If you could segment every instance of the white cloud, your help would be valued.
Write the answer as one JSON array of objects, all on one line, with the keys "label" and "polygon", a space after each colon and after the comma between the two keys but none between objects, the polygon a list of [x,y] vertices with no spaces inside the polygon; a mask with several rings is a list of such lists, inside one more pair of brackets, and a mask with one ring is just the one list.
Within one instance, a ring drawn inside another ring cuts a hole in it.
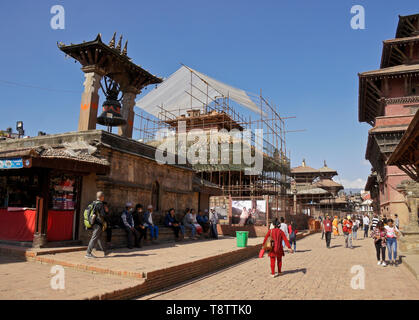
[{"label": "white cloud", "polygon": [[366,181],[365,179],[358,178],[354,180],[341,179],[340,182],[345,188],[359,188],[363,189],[365,187]]},{"label": "white cloud", "polygon": [[364,159],[361,161],[361,165],[366,166],[371,166],[371,164],[368,160]]}]

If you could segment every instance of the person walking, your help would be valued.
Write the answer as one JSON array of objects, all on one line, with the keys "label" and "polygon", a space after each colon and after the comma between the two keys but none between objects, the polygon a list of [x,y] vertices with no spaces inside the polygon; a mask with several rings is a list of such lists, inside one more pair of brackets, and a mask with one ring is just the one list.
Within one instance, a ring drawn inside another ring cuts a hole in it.
[{"label": "person walking", "polygon": [[93,204],[93,211],[92,211],[90,224],[92,225],[92,230],[93,230],[91,238],[88,245],[87,251],[85,257],[88,258],[98,258],[92,254],[93,249],[98,245],[100,249],[104,252],[104,256],[107,256],[110,252],[105,250],[102,244],[101,237],[103,230],[105,220],[104,219],[105,215],[104,202],[105,197],[103,191],[98,191],[96,195],[96,200]]},{"label": "person walking", "polygon": [[209,216],[210,228],[210,236],[215,239],[218,239],[218,232],[217,228],[218,220],[218,215],[213,208],[212,210],[211,208]]},{"label": "person walking", "polygon": [[296,252],[296,237],[298,230],[297,230],[295,222],[292,222],[292,223],[288,225],[289,241],[289,242],[291,246],[294,245],[293,247],[293,251]]},{"label": "person walking", "polygon": [[334,219],[332,223],[333,235],[335,236],[339,236],[339,228],[338,230],[339,221],[337,216],[334,216]]},{"label": "person walking", "polygon": [[324,238],[325,233],[324,228],[324,223],[323,225],[324,220],[323,217],[319,217],[320,221],[321,229],[322,233],[321,240],[325,239]]},{"label": "person walking", "polygon": [[366,213],[363,218],[364,235],[364,239],[368,237],[368,234],[370,221],[367,213]]},{"label": "person walking", "polygon": [[331,237],[332,231],[332,221],[330,220],[330,216],[326,216],[325,220],[323,222],[323,228],[324,228],[326,244],[327,248],[330,248]]},{"label": "person walking", "polygon": [[357,230],[358,232],[360,222],[358,218],[354,218],[352,230],[352,240],[357,240]]},{"label": "person walking", "polygon": [[373,231],[374,229],[378,224],[378,223],[380,220],[377,214],[375,212],[371,222],[371,227]]},{"label": "person walking", "polygon": [[158,226],[154,224],[153,219],[153,207],[151,204],[147,206],[147,210],[144,216],[145,224],[145,225],[150,231],[150,235],[151,239],[149,239],[153,242],[157,241],[159,232]]},{"label": "person walking", "polygon": [[348,214],[347,218],[342,221],[342,229],[345,241],[345,248],[349,248],[353,249],[352,240],[352,231],[353,223],[351,220],[351,216],[349,215]]},{"label": "person walking", "polygon": [[[285,223],[285,219],[284,217],[280,217],[280,228],[284,233],[287,239],[289,238],[288,227],[289,226]],[[283,242],[282,245],[282,247],[285,247],[285,242]]]},{"label": "person walking", "polygon": [[382,221],[378,221],[377,225],[373,230],[370,236],[374,239],[375,249],[376,247],[377,262],[378,260],[377,265],[380,265],[384,267],[386,266],[385,260],[386,242],[386,232],[384,228],[384,225]]},{"label": "person walking", "polygon": [[389,261],[390,265],[397,266],[397,261],[396,263],[397,255],[397,238],[399,237],[400,233],[398,229],[394,224],[394,222],[392,219],[388,219],[387,224],[384,228],[386,232],[386,245],[387,245]]},{"label": "person walking", "polygon": [[[294,249],[292,249],[284,232],[280,229],[280,225],[281,224],[277,223],[274,229],[270,229],[265,236],[263,243],[263,248],[269,248],[268,251],[269,251],[268,255],[270,258],[271,274],[272,278],[281,275],[282,261],[282,257],[284,256],[284,252],[282,244],[284,242],[289,249],[292,254]],[[277,260],[278,272],[279,273],[275,273],[275,263]]]}]

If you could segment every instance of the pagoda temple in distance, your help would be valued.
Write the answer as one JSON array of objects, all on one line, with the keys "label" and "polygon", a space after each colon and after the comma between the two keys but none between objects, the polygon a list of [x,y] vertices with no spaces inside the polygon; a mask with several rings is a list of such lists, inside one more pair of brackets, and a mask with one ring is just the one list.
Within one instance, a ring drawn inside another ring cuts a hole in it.
[{"label": "pagoda temple in distance", "polygon": [[[359,121],[368,123],[373,127],[369,130],[367,148],[365,157],[372,164],[372,172],[367,181],[365,189],[370,191],[374,205],[375,212],[391,218],[398,214],[401,230],[406,231],[411,227],[416,230],[416,245],[419,245],[419,231],[417,225],[418,201],[407,201],[406,197],[409,193],[402,185],[410,185],[412,189],[417,188],[417,184],[411,184],[414,175],[408,166],[400,165],[395,161],[390,165],[389,160],[415,116],[419,107],[419,14],[405,16],[399,16],[399,21],[394,39],[383,41],[383,45],[380,69],[359,73]],[[418,150],[418,143],[416,139],[416,151],[409,153],[412,154]]]},{"label": "pagoda temple in distance", "polygon": [[288,191],[293,200],[293,204],[294,212],[303,212],[314,217],[323,216],[327,214],[342,216],[346,214],[346,207],[347,201],[338,196],[339,191],[344,190],[343,186],[332,179],[333,177],[338,175],[337,171],[328,167],[325,160],[323,168],[317,169],[313,168],[307,165],[304,158],[301,165],[291,169],[291,175],[292,181],[291,186],[291,190]]}]

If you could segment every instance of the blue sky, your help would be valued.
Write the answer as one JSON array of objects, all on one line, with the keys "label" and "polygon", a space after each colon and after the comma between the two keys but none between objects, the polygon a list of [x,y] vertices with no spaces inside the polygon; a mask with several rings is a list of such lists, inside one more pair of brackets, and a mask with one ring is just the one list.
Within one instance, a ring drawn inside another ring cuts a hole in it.
[{"label": "blue sky", "polygon": [[[248,1],[242,0],[184,1],[142,1],[126,0],[116,1],[80,0],[30,1],[17,0],[0,2],[1,57],[0,62],[0,128],[15,127],[16,120],[24,120],[26,134],[33,136],[39,131],[53,133],[73,131],[77,129],[78,116],[83,79],[79,64],[64,58],[64,54],[57,48],[56,42],[73,43],[91,40],[100,32],[104,41],[109,41],[114,31],[128,39],[128,54],[135,62],[158,76],[166,77],[178,69],[181,62],[226,83],[256,93],[261,89],[264,95],[280,107],[281,115],[297,117],[287,120],[287,130],[305,129],[307,131],[287,134],[287,146],[291,150],[292,166],[299,165],[303,157],[311,167],[320,168],[326,159],[328,166],[338,170],[339,176],[334,179],[349,187],[363,186],[370,169],[369,163],[364,160],[369,125],[358,122],[358,80],[357,73],[379,68],[383,40],[394,37],[399,16],[419,12],[418,0],[393,1],[299,0]],[[365,7],[366,30],[354,30],[350,27],[351,7],[359,4]],[[61,4],[65,10],[65,30],[53,30],[50,26],[51,6]],[[14,82],[48,89],[17,86],[3,81]]]}]

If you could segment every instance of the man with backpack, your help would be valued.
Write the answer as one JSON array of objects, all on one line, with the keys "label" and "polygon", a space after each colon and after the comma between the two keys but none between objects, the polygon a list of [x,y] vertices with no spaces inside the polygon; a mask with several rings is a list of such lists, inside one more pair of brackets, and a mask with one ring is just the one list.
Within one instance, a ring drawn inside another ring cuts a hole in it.
[{"label": "man with backpack", "polygon": [[105,250],[102,244],[101,237],[103,230],[106,229],[105,215],[104,202],[104,193],[100,190],[96,195],[96,200],[88,206],[84,213],[84,224],[87,229],[92,229],[92,235],[87,249],[86,258],[97,258],[92,254],[92,250],[96,247],[96,244],[98,244],[100,248],[104,253],[104,256],[108,256],[109,252]]}]

